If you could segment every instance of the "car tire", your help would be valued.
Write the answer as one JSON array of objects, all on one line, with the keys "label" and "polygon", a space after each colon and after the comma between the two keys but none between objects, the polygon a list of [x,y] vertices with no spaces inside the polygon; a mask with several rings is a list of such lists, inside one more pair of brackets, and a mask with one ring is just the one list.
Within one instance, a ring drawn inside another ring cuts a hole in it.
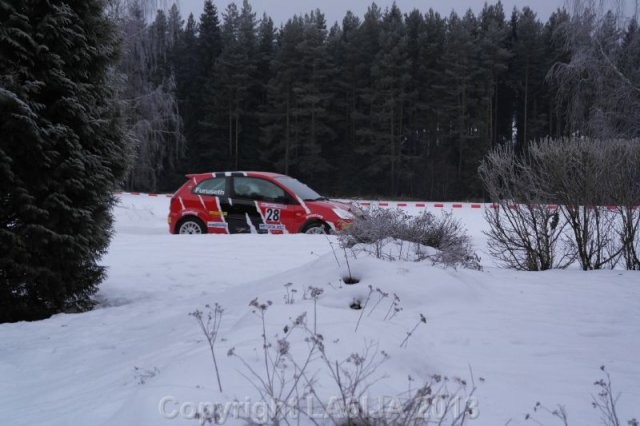
[{"label": "car tire", "polygon": [[309,234],[313,234],[317,235],[324,234],[328,234],[329,232],[328,226],[325,223],[321,222],[312,222],[308,224],[303,228],[302,233]]},{"label": "car tire", "polygon": [[177,227],[177,234],[185,235],[188,234],[206,234],[207,230],[203,223],[199,219],[195,218],[186,218],[181,221]]}]

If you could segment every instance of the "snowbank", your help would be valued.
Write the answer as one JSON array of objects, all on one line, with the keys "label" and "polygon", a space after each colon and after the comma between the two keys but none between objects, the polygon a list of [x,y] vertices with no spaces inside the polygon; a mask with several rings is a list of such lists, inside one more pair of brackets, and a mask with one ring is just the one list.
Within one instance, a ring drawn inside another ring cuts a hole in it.
[{"label": "snowbank", "polygon": [[[470,365],[476,381],[479,416],[471,425],[526,425],[524,417],[538,400],[550,407],[565,405],[572,425],[596,425],[600,421],[590,402],[594,380],[600,377],[599,365],[606,365],[621,396],[618,403],[621,420],[637,416],[640,398],[640,286],[637,272],[616,271],[584,272],[575,270],[528,273],[497,269],[483,253],[484,271],[442,269],[427,262],[388,262],[363,255],[347,263],[334,238],[309,235],[239,235],[175,236],[167,234],[168,199],[123,195],[116,211],[116,237],[103,263],[109,267],[109,277],[100,289],[100,308],[88,313],[56,316],[41,322],[0,325],[0,420],[6,425],[166,425],[198,424],[179,415],[171,421],[160,416],[159,403],[164,402],[165,414],[188,403],[256,400],[259,394],[243,376],[247,372],[237,357],[225,356],[231,348],[257,370],[263,368],[260,319],[248,304],[253,298],[272,302],[266,313],[266,335],[274,342],[292,320],[305,311],[310,322],[315,307],[308,287],[323,289],[317,301],[317,326],[333,359],[341,360],[373,342],[390,356],[379,368],[379,376],[387,376],[370,391],[375,394],[396,395],[434,374],[468,378]],[[217,350],[224,393],[219,393],[208,347],[189,312],[216,302],[225,307]],[[460,210],[453,213],[462,217],[480,251],[484,249],[482,211]],[[294,354],[303,356],[306,347],[301,334],[291,335]],[[318,376],[318,387],[326,396],[335,392],[325,373]],[[361,282],[350,286],[341,281],[348,269]],[[403,348],[399,346],[415,325],[419,324]],[[351,309],[354,300],[365,306],[364,311]],[[550,417],[538,417],[544,424],[556,424]],[[423,313],[428,323],[418,324]]]}]

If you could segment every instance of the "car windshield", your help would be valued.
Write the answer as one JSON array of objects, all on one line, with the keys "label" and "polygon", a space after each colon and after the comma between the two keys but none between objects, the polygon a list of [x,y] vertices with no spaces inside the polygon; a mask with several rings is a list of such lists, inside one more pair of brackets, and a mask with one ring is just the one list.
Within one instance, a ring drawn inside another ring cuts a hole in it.
[{"label": "car windshield", "polygon": [[295,193],[298,197],[304,201],[312,201],[325,200],[326,198],[322,196],[310,188],[306,185],[302,183],[297,180],[290,177],[283,176],[275,178],[282,184],[288,188]]}]

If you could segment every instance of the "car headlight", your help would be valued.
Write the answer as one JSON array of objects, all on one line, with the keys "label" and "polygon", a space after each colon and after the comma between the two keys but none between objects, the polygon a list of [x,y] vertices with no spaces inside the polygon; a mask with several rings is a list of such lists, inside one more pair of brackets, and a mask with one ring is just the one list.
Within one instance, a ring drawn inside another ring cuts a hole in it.
[{"label": "car headlight", "polygon": [[346,220],[352,220],[354,217],[355,216],[351,213],[345,210],[341,209],[333,209],[334,213],[341,219]]},{"label": "car headlight", "polygon": [[351,213],[356,217],[361,217],[365,216],[365,212],[361,207],[354,203],[353,202],[350,206],[349,211]]}]

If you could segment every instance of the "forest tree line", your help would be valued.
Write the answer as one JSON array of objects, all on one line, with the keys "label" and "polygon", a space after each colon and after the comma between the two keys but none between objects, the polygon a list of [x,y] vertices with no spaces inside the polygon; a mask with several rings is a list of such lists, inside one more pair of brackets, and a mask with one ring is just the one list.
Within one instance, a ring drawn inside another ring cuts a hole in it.
[{"label": "forest tree line", "polygon": [[112,0],[108,11],[122,31],[123,53],[114,77],[118,89],[121,114],[126,123],[131,162],[124,188],[141,191],[174,191],[183,181],[186,173],[226,170],[271,170],[291,175],[332,196],[402,196],[436,200],[485,198],[477,171],[480,161],[493,147],[509,145],[524,153],[530,141],[546,137],[585,136],[601,138],[640,137],[640,35],[637,21],[616,10],[601,11],[588,2],[574,0],[571,10],[557,10],[543,23],[529,7],[506,12],[501,3],[486,4],[477,16],[471,11],[443,16],[432,10],[403,12],[395,5],[384,9],[372,4],[362,18],[348,12],[341,22],[330,26],[320,10],[293,17],[278,28],[267,14],[257,17],[247,0],[240,6],[232,3],[221,13],[212,0],[205,1],[202,15],[183,17],[176,5],[157,11],[152,2],[141,0]]}]

